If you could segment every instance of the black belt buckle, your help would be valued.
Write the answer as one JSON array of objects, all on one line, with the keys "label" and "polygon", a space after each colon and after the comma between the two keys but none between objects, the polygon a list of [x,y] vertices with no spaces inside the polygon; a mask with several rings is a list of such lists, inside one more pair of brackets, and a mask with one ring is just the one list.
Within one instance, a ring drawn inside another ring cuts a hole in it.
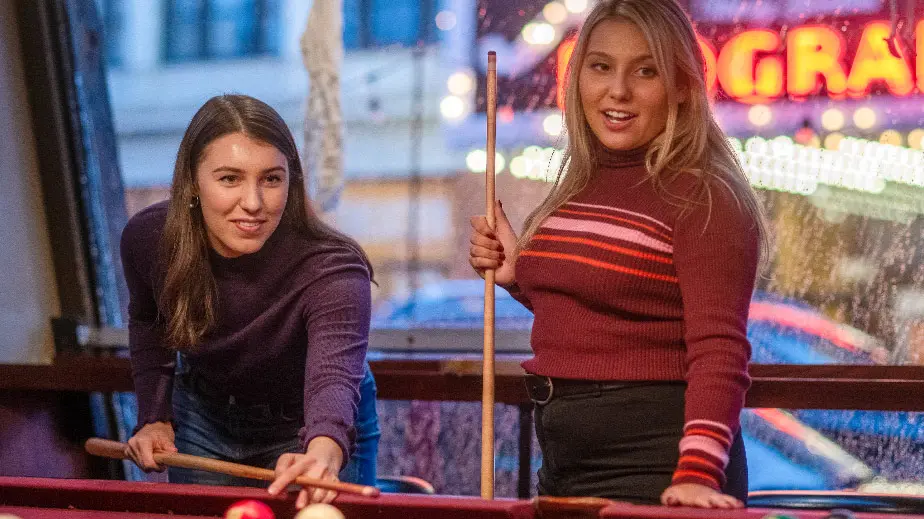
[{"label": "black belt buckle", "polygon": [[554,386],[550,377],[528,374],[525,378],[526,389],[531,400],[537,405],[545,405],[552,399],[554,391]]}]

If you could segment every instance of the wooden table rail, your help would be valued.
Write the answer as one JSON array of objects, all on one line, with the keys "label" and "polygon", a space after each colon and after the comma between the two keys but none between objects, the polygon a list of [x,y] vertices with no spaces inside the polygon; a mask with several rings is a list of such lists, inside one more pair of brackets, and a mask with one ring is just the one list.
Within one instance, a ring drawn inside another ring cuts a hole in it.
[{"label": "wooden table rail", "polygon": [[[924,411],[924,366],[792,365],[766,365],[756,364],[749,367],[753,383],[746,402],[747,407],[768,407],[792,409],[822,409],[908,411]],[[481,400],[480,361],[473,355],[373,353],[370,364],[377,380],[379,398],[392,400],[477,401]],[[133,391],[130,366],[128,358],[111,356],[59,355],[51,365],[0,365],[0,390],[92,392]],[[498,356],[496,366],[496,402],[514,405],[529,403],[522,383],[521,356]]]}]

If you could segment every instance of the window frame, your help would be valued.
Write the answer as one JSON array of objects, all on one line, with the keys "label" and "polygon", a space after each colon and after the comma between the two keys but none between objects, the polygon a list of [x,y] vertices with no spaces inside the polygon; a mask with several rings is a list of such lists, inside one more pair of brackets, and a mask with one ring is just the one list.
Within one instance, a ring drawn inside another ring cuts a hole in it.
[{"label": "window frame", "polygon": [[[39,0],[16,3],[20,27],[34,27],[34,31],[20,36],[37,149],[42,186],[62,314],[94,327],[124,327],[115,313],[127,305],[127,293],[118,255],[118,237],[127,219],[124,213],[124,193],[115,156],[116,148],[101,56],[100,22],[93,2],[78,6],[64,0]],[[924,366],[804,365],[762,364],[750,366],[755,379],[754,390],[765,395],[753,403],[769,407],[924,411]],[[426,329],[420,330],[372,331],[370,343],[388,346],[371,354],[396,363],[388,365],[394,374],[408,371],[400,368],[402,355],[410,348],[447,341],[446,330]],[[79,382],[81,387],[104,386],[112,383],[105,371]],[[92,90],[78,91],[74,78],[77,72],[92,80]],[[433,353],[421,352],[410,356],[420,363]],[[77,40],[91,44],[76,52]],[[458,358],[468,358],[479,353],[475,350]],[[37,380],[35,384],[56,384],[52,381]],[[90,117],[81,117],[80,105]],[[88,164],[92,155],[100,164]],[[103,206],[95,208],[91,202],[99,202]],[[383,396],[398,389],[386,389]]]}]

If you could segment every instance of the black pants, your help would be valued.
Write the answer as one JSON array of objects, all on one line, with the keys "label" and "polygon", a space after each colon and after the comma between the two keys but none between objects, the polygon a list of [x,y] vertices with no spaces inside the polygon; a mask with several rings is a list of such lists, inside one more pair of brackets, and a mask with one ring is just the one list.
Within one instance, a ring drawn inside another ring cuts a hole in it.
[{"label": "black pants", "polygon": [[[669,486],[679,458],[679,445],[684,424],[685,383],[651,382],[643,383],[609,384],[604,390],[587,393],[554,397],[547,403],[536,407],[535,422],[543,460],[539,473],[539,495],[601,497],[641,504],[660,504],[660,495]],[[734,440],[726,470],[727,482],[722,491],[746,503],[748,486],[746,456],[740,432]]]}]

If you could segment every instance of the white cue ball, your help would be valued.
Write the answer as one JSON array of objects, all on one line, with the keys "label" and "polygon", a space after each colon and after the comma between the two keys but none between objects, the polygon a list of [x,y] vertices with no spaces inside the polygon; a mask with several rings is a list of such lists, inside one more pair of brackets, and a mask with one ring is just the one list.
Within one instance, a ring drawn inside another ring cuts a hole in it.
[{"label": "white cue ball", "polygon": [[308,505],[296,514],[295,519],[345,519],[344,515],[339,509],[329,504],[317,503]]}]

